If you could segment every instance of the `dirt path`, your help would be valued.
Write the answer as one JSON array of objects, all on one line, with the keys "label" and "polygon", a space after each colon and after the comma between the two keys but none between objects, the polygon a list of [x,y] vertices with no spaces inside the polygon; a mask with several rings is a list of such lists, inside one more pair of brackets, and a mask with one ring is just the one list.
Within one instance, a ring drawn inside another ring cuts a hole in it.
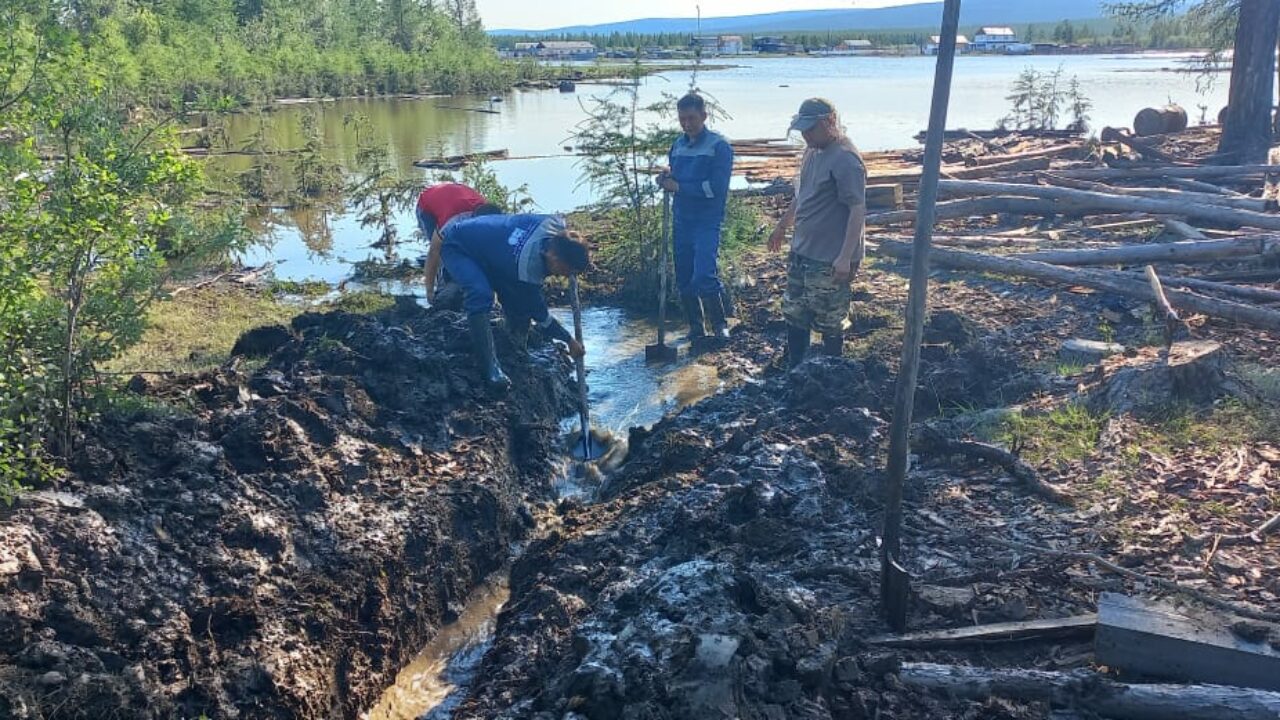
[{"label": "dirt path", "polygon": [[367,707],[485,576],[501,567],[531,526],[530,504],[549,496],[556,458],[557,424],[570,397],[562,362],[546,349],[527,362],[506,358],[518,390],[501,403],[478,394],[464,326],[458,316],[408,308],[373,317],[340,313],[302,316],[268,345],[283,344],[254,372],[226,370],[142,387],[137,409],[108,416],[56,490],[30,493],[0,515],[0,716],[22,718],[127,717],[351,718]]}]

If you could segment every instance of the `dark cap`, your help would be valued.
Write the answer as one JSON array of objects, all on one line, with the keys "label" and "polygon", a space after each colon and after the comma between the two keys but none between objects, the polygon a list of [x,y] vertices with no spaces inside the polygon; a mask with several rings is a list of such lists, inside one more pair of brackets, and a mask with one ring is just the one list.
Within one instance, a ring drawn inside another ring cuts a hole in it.
[{"label": "dark cap", "polygon": [[798,112],[792,118],[789,130],[798,130],[802,132],[811,128],[821,120],[833,114],[835,110],[830,102],[821,98],[809,98],[802,103]]}]

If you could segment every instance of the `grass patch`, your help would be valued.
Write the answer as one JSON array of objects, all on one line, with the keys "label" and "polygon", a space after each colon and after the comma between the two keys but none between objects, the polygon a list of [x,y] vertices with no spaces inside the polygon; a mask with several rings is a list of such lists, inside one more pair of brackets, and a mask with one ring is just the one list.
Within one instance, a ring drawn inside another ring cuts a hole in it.
[{"label": "grass patch", "polygon": [[1153,424],[1142,429],[1134,444],[1144,447],[1151,451],[1166,455],[1192,448],[1212,452],[1255,442],[1272,440],[1280,436],[1280,411],[1271,403],[1248,403],[1230,398],[1206,411],[1184,406],[1175,406]]},{"label": "grass patch", "polygon": [[224,363],[236,341],[244,332],[255,327],[279,323],[286,324],[306,309],[304,305],[281,302],[269,293],[213,287],[196,290],[153,304],[149,312],[148,329],[139,343],[105,366],[107,371],[124,373],[147,371],[195,372],[212,368]]},{"label": "grass patch", "polygon": [[275,295],[290,295],[311,298],[321,297],[329,293],[332,289],[331,285],[325,281],[313,280],[298,281],[292,280],[272,280],[269,285],[271,293]]},{"label": "grass patch", "polygon": [[317,307],[281,300],[279,295],[300,295],[311,298],[328,291],[327,284],[278,282],[271,285],[272,292],[222,287],[202,288],[156,303],[150,308],[147,330],[141,342],[104,366],[105,371],[126,374],[140,371],[186,373],[211,369],[226,362],[235,343],[244,332],[257,327],[275,324],[289,325],[293,318],[305,311],[331,309],[360,314],[372,314],[392,307],[395,301],[392,296],[372,291],[347,292],[333,302]]},{"label": "grass patch", "polygon": [[1024,457],[1034,465],[1051,459],[1069,462],[1082,460],[1092,455],[1096,449],[1107,416],[1093,413],[1080,404],[1068,404],[1047,414],[1024,416],[1015,416],[1006,420],[996,432],[993,439],[1007,446],[1020,448]]},{"label": "grass patch", "polygon": [[391,308],[395,303],[394,296],[374,291],[363,291],[345,293],[329,305],[332,309],[355,314],[373,314]]}]

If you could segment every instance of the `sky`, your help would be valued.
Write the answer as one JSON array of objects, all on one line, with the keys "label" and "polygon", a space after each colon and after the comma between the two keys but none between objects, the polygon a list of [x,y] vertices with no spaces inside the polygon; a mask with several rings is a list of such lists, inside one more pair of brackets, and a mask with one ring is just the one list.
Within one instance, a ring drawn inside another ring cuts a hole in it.
[{"label": "sky", "polygon": [[782,0],[555,0],[540,2],[525,0],[475,0],[485,27],[493,29],[545,29],[575,25],[594,24],[657,17],[696,17],[695,6],[700,6],[703,17],[735,16],[793,10],[873,8],[927,2],[932,0],[805,0],[801,2]]}]

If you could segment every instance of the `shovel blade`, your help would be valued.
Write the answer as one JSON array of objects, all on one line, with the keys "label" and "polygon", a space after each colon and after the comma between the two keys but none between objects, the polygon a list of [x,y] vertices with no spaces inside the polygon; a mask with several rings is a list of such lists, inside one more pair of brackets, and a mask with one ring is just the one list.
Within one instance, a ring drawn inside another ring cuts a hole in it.
[{"label": "shovel blade", "polygon": [[672,363],[676,361],[678,357],[677,348],[663,344],[647,345],[645,351],[646,362],[650,364],[659,364]]}]

